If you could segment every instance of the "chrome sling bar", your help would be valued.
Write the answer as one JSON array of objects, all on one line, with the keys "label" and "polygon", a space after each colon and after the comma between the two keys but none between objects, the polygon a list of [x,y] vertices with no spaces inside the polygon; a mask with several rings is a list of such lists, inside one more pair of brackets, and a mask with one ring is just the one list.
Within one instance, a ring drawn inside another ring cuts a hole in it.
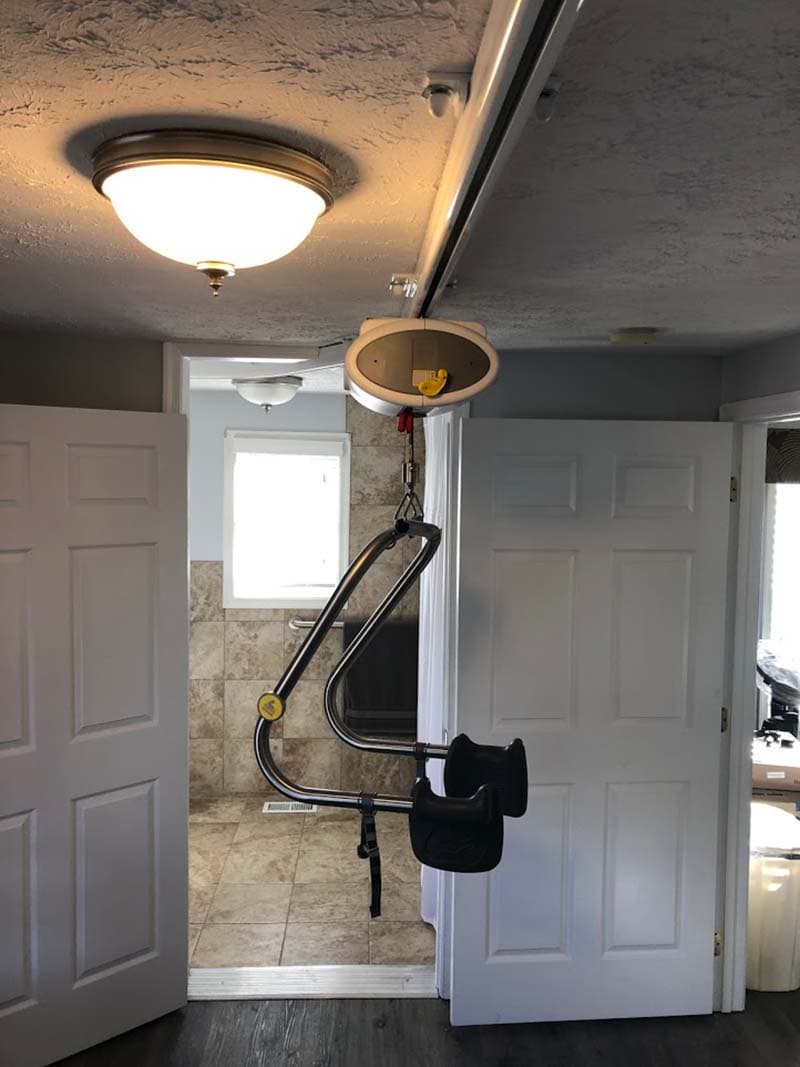
[{"label": "chrome sling bar", "polygon": [[[352,791],[335,790],[319,787],[309,788],[296,784],[286,777],[273,760],[268,740],[271,723],[260,717],[255,730],[254,743],[256,759],[262,773],[274,788],[291,799],[299,802],[339,807],[360,808],[362,794]],[[412,808],[411,798],[385,794],[376,794],[374,798],[374,810],[409,814]]]},{"label": "chrome sling bar", "polygon": [[[391,528],[376,536],[350,566],[272,692],[285,703],[349,597],[360,583],[371,566],[383,552],[394,547],[401,537],[420,536],[426,541],[411,564],[366,622],[335,669],[326,688],[326,713],[333,729],[347,743],[368,751],[408,755],[420,758],[419,745],[376,738],[362,738],[341,723],[334,705],[332,713],[328,706],[328,691],[343,673],[342,666],[351,664],[437,550],[441,535],[439,527],[416,520],[400,520]],[[270,722],[259,716],[254,735],[255,755],[262,773],[278,791],[296,801],[331,806],[360,808],[362,794],[350,791],[303,787],[287,778],[274,762],[269,747]],[[409,814],[411,808],[411,798],[379,794],[374,799],[375,810]],[[444,746],[424,745],[424,754],[444,759],[447,750]],[[331,690],[331,699],[335,702],[336,684]]]},{"label": "chrome sling bar", "polygon": [[417,757],[446,758],[447,746],[429,744],[417,745],[408,742],[365,736],[357,733],[343,722],[338,712],[337,697],[342,680],[349,669],[361,655],[389,614],[428,563],[438,549],[442,533],[437,526],[417,520],[407,520],[408,530],[406,536],[418,536],[425,539],[425,543],[415,557],[411,564],[388,593],[359,631],[332,672],[325,687],[324,702],[326,716],[332,729],[345,743],[363,751]]}]

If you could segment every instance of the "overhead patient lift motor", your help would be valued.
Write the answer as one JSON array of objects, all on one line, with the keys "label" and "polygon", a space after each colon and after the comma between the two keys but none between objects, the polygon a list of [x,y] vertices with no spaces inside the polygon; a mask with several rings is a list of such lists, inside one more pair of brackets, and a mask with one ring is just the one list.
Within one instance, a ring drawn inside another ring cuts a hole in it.
[{"label": "overhead patient lift motor", "polygon": [[[393,526],[374,537],[355,558],[272,692],[263,694],[258,703],[259,716],[254,735],[255,756],[262,772],[273,787],[294,801],[359,810],[362,818],[359,856],[370,859],[372,894],[370,913],[374,917],[380,914],[380,862],[374,813],[381,811],[408,814],[412,850],[421,863],[443,870],[463,873],[491,871],[501,860],[503,844],[503,816],[520,817],[526,812],[528,791],[526,757],[521,739],[516,739],[507,747],[477,745],[465,735],[458,735],[449,746],[363,736],[343,722],[337,706],[337,696],[346,673],[361,656],[391,612],[421,574],[438,549],[442,531],[424,520],[416,489],[412,408],[401,410],[397,426],[405,435],[404,496],[397,510]],[[270,748],[270,726],[284,715],[291,694],[343,607],[374,563],[405,538],[419,538],[422,544],[414,559],[357,633],[330,674],[324,692],[324,709],[330,727],[343,742],[360,750],[415,759],[417,771],[416,780],[409,796],[308,787],[291,781],[275,763]],[[434,793],[426,773],[427,759],[444,759],[444,797]]]}]

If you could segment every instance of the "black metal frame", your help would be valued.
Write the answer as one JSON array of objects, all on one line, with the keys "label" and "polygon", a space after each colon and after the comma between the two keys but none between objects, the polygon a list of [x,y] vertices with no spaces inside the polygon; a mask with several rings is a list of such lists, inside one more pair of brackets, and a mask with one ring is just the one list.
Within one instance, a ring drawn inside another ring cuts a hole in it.
[{"label": "black metal frame", "polygon": [[[326,716],[333,730],[345,743],[364,751],[413,757],[419,762],[427,758],[446,758],[447,746],[412,743],[359,735],[341,720],[336,704],[338,689],[347,670],[363,652],[395,606],[425,568],[439,547],[442,532],[435,525],[416,519],[399,519],[393,527],[376,536],[352,563],[278,682],[273,692],[284,705],[347,601],[371,567],[385,551],[393,549],[400,539],[419,537],[425,542],[411,563],[364,624],[335,667],[327,682],[324,699]],[[296,801],[331,806],[361,808],[362,794],[351,791],[300,786],[286,777],[273,760],[269,744],[271,722],[259,716],[254,735],[255,756],[261,771],[275,789]],[[374,810],[407,813],[413,808],[411,798],[385,794],[375,794]]]}]

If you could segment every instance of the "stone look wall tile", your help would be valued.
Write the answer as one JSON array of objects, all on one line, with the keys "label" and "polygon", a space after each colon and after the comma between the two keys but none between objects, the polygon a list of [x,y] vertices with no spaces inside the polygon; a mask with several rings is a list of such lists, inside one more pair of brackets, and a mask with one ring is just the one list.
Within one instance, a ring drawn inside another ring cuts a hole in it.
[{"label": "stone look wall tile", "polygon": [[383,505],[398,505],[403,491],[401,476],[402,449],[375,446],[352,447],[351,458],[351,507]]},{"label": "stone look wall tile", "polygon": [[[402,563],[399,559],[397,562],[378,562],[373,565],[351,597],[348,603],[347,613],[349,617],[367,617],[382,600],[402,574],[404,569]],[[400,604],[393,611],[393,616],[398,616]]]},{"label": "stone look wall tile", "polygon": [[[350,526],[349,547],[351,560],[375,536],[393,525],[397,503],[381,505],[365,505],[351,507],[350,514]],[[391,560],[396,554],[392,551],[386,555]]]},{"label": "stone look wall tile", "polygon": [[192,621],[221,621],[225,618],[222,604],[222,561],[192,561],[190,570],[191,586],[191,611],[190,616]]},{"label": "stone look wall tile", "polygon": [[260,622],[273,621],[283,621],[286,614],[284,609],[261,608],[257,609],[249,608],[226,608],[224,611],[225,621],[256,621]]},{"label": "stone look wall tile", "polygon": [[223,678],[224,652],[224,622],[212,622],[197,622],[191,625],[189,667],[189,678],[194,679],[219,679]]},{"label": "stone look wall tile", "polygon": [[193,795],[222,793],[223,788],[223,741],[219,739],[192,739],[189,746],[190,760],[190,791]]},{"label": "stone look wall tile", "polygon": [[[278,796],[277,792],[271,787],[260,771],[254,756],[252,739],[237,739],[227,738],[224,744],[224,791],[228,794],[256,794],[268,796]],[[278,764],[282,766],[282,741],[278,739],[271,743],[271,750]]]},{"label": "stone look wall tile", "polygon": [[281,766],[291,780],[303,785],[336,789],[340,788],[340,773],[341,751],[345,746],[336,739],[328,740],[303,738],[305,739],[284,739],[282,743],[282,759]]},{"label": "stone look wall tile", "polygon": [[281,672],[283,663],[283,623],[278,621],[263,622],[247,621],[229,621],[224,624],[225,632],[225,678],[230,680],[249,679],[259,679],[267,677],[278,677]]},{"label": "stone look wall tile", "polygon": [[398,453],[402,448],[402,436],[397,429],[397,419],[375,413],[348,397],[346,415],[346,427],[351,436],[352,447],[371,446],[397,447]]},{"label": "stone look wall tile", "polygon": [[407,795],[413,786],[415,775],[414,761],[408,757],[381,755],[357,750],[347,746],[342,746],[341,759],[341,788],[350,790],[380,792],[403,795]]},{"label": "stone look wall tile", "polygon": [[334,737],[325,715],[323,701],[324,681],[320,680],[304,680],[298,683],[289,699],[285,716],[279,722],[283,727],[283,736],[287,739],[316,738],[330,740]]},{"label": "stone look wall tile", "polygon": [[222,681],[196,679],[189,682],[189,729],[191,738],[206,739],[223,738],[224,701],[224,690]]},{"label": "stone look wall tile", "polygon": [[[313,657],[304,675],[304,679],[309,680],[327,679],[335,664],[341,656],[343,648],[342,630],[331,630]],[[306,637],[308,630],[294,631],[289,627],[288,620],[284,628],[284,662],[288,665],[296,650]],[[297,617],[313,618],[317,613],[298,612]]]},{"label": "stone look wall tile", "polygon": [[[229,680],[224,683],[224,734],[226,739],[247,739],[252,740],[254,727],[258,717],[257,704],[259,697],[265,692],[272,690],[274,683],[263,680]],[[274,722],[271,728],[271,738],[277,738],[283,735],[283,719]]]}]

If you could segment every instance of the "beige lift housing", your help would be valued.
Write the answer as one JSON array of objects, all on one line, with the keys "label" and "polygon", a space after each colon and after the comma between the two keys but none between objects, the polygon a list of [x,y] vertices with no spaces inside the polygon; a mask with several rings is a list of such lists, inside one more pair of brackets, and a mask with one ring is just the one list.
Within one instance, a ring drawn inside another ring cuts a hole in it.
[{"label": "beige lift housing", "polygon": [[434,408],[459,404],[469,400],[492,384],[498,373],[498,354],[486,337],[485,327],[477,323],[429,319],[377,318],[364,321],[357,337],[348,348],[345,359],[345,372],[353,397],[364,406],[381,414],[394,415],[407,408],[420,415]]}]

